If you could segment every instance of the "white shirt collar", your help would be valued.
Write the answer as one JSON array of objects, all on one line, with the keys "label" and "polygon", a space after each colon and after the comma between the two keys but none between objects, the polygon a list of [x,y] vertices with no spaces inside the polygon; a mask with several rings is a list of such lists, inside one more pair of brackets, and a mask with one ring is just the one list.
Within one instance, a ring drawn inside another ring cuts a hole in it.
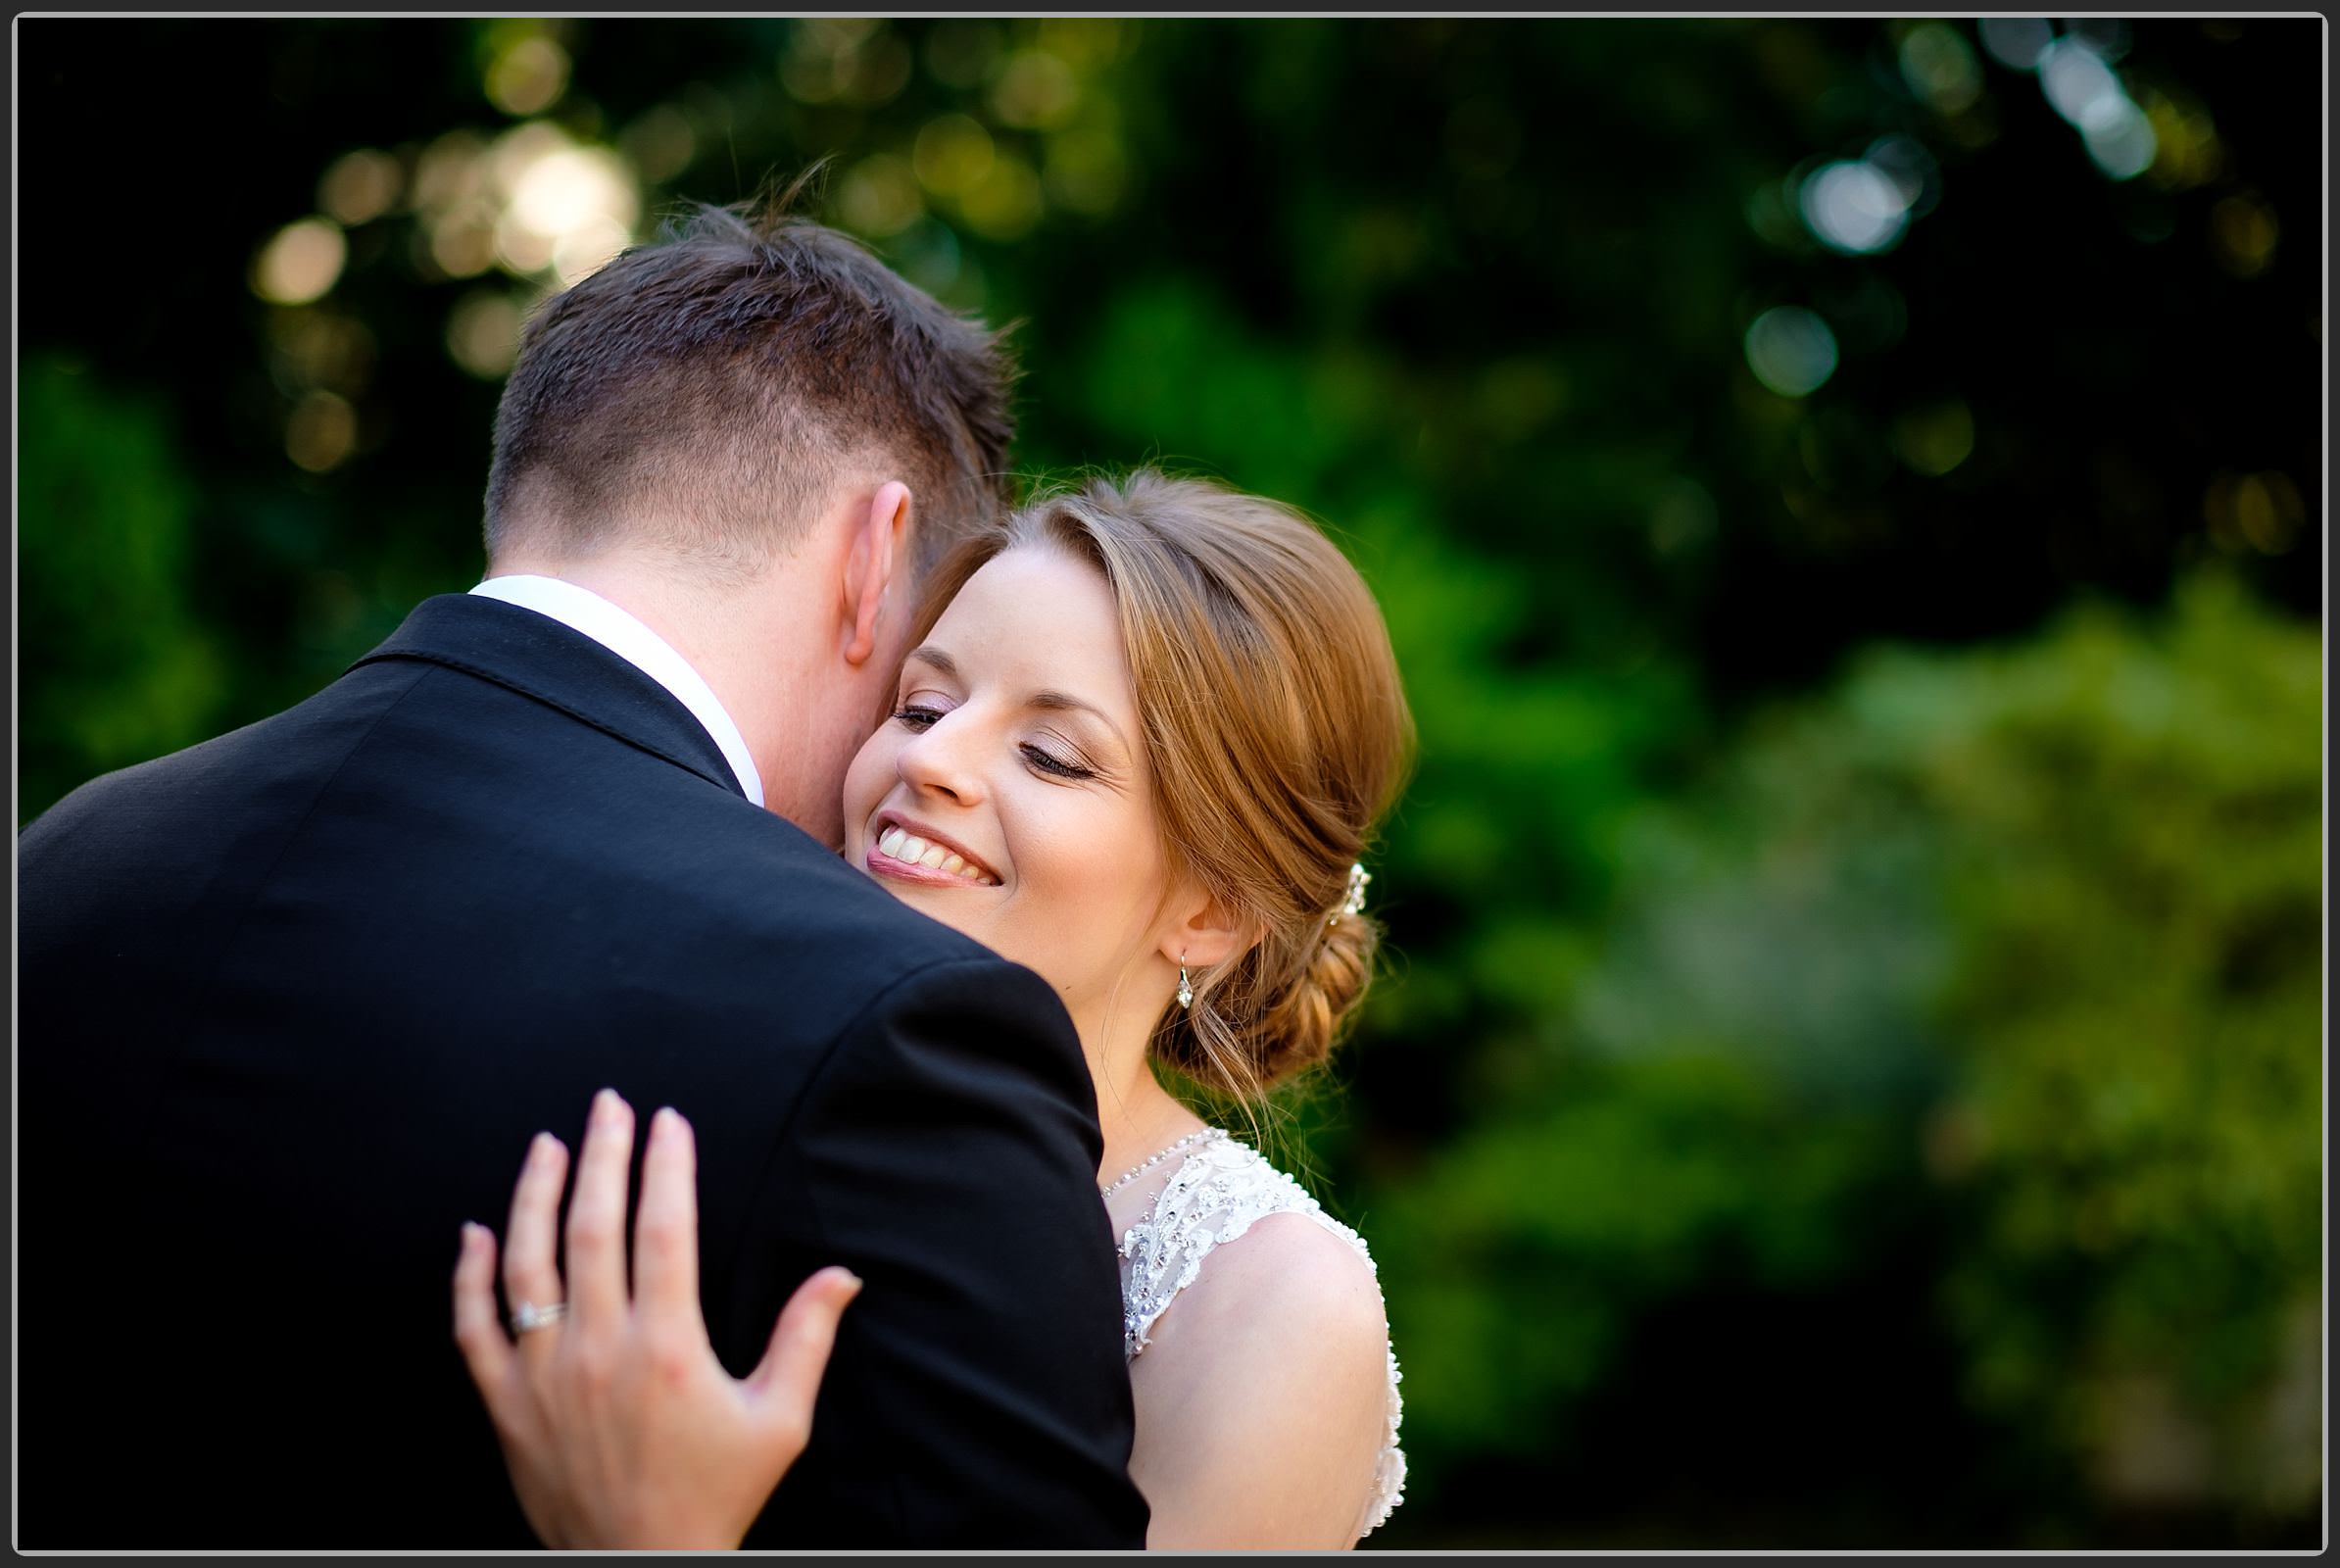
[{"label": "white shirt collar", "polygon": [[594,592],[569,581],[540,575],[516,574],[491,577],[469,591],[542,613],[596,641],[642,671],[681,702],[703,725],[729,764],[748,801],[760,808],[765,804],[760,777],[741,732],[704,678],[671,645],[631,613]]}]

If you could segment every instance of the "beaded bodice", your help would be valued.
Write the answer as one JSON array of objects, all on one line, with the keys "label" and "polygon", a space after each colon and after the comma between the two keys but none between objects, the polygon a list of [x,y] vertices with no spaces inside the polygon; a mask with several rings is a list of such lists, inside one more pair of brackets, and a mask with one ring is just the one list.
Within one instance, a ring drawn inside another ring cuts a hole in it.
[{"label": "beaded bodice", "polygon": [[[1171,1167],[1147,1213],[1121,1236],[1119,1251],[1125,1312],[1125,1352],[1132,1361],[1149,1345],[1151,1327],[1184,1289],[1195,1281],[1214,1248],[1238,1240],[1263,1217],[1277,1213],[1303,1214],[1352,1247],[1370,1271],[1375,1265],[1359,1234],[1327,1213],[1299,1184],[1247,1146],[1215,1129]],[[1392,1350],[1387,1350],[1389,1381],[1385,1445],[1356,1532],[1360,1537],[1381,1525],[1401,1500],[1406,1462],[1397,1442],[1400,1417],[1399,1370]]]}]

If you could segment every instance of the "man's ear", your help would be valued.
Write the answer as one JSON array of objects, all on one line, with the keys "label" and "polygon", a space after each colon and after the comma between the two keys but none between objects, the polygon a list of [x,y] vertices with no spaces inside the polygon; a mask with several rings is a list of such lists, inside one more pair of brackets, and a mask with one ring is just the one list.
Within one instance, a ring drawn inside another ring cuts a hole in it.
[{"label": "man's ear", "polygon": [[882,604],[906,547],[911,502],[910,490],[902,481],[890,480],[879,486],[853,530],[842,586],[843,620],[849,634],[843,653],[848,663],[858,665],[870,660],[877,648],[876,628]]},{"label": "man's ear", "polygon": [[1260,942],[1265,932],[1259,921],[1245,917],[1218,899],[1200,890],[1191,889],[1185,894],[1187,915],[1166,933],[1161,950],[1167,961],[1196,968],[1210,967],[1239,957]]}]

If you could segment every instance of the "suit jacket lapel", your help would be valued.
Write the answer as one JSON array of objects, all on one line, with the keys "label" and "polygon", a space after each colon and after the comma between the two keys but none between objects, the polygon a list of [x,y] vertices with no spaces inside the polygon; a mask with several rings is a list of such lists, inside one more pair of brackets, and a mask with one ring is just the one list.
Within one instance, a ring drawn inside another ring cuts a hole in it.
[{"label": "suit jacket lapel", "polygon": [[746,797],[712,737],[687,708],[655,679],[592,639],[537,612],[478,595],[445,594],[421,602],[389,639],[349,667],[386,660],[414,660],[441,664],[507,687]]}]

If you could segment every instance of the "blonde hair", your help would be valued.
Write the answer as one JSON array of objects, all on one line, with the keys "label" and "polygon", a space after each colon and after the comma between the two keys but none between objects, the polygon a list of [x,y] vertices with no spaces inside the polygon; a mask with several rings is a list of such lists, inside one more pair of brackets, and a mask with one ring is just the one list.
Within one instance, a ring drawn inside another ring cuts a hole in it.
[{"label": "blonde hair", "polygon": [[1369,986],[1381,928],[1369,914],[1341,914],[1351,876],[1408,768],[1415,734],[1380,608],[1356,570],[1317,527],[1292,508],[1214,483],[1144,469],[1045,493],[947,556],[928,583],[916,634],[922,636],[981,564],[1011,548],[1056,548],[1098,568],[1113,592],[1140,713],[1166,856],[1174,868],[1262,934],[1241,956],[1194,974],[1192,1007],[1169,1005],[1150,1039],[1153,1056],[1199,1087],[1254,1112],[1271,1090],[1325,1061]]}]

